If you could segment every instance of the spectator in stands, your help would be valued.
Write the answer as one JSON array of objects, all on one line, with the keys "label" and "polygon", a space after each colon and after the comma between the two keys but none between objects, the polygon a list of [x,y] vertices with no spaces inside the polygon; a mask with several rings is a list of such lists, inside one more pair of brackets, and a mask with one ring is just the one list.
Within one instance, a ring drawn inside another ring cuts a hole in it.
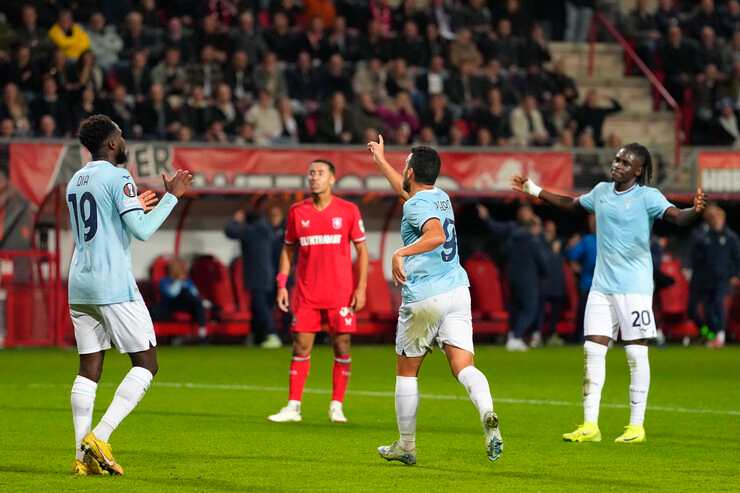
[{"label": "spectator in stands", "polygon": [[136,124],[134,128],[134,135],[142,138],[149,139],[164,140],[168,138],[170,130],[170,125],[175,121],[172,109],[165,99],[165,94],[163,86],[155,83],[151,85],[148,98],[140,103],[136,108]]},{"label": "spectator in stands", "polygon": [[56,124],[57,131],[61,134],[66,133],[66,127],[65,123],[69,115],[69,108],[65,99],[61,98],[58,91],[57,81],[50,75],[44,77],[42,93],[41,97],[35,99],[31,105],[31,113],[34,126],[38,129],[42,116],[47,115],[52,117]]},{"label": "spectator in stands", "polygon": [[[577,133],[582,133],[584,129],[590,128],[596,145],[602,147],[604,143],[602,137],[602,131],[604,122],[607,117],[618,112],[622,111],[622,106],[615,98],[601,98],[595,90],[589,90],[583,103],[576,111],[574,116],[577,123]],[[608,107],[598,105],[600,101],[611,103]]]},{"label": "spectator in stands", "polygon": [[[654,66],[655,60],[655,52],[657,48],[657,43],[661,36],[655,16],[655,15],[648,10],[648,0],[638,0],[633,10],[630,11],[625,22],[625,32],[628,38],[634,43],[636,52],[641,59],[649,66]],[[633,73],[637,73],[637,69],[633,66]]]},{"label": "spectator in stands", "polygon": [[566,8],[566,23],[565,42],[571,42],[582,43],[587,41],[595,4],[595,0],[566,0],[565,4]]},{"label": "spectator in stands", "polygon": [[355,30],[349,31],[346,19],[341,16],[336,17],[334,25],[328,38],[328,42],[329,52],[339,54],[345,59],[353,62],[357,61],[360,55],[359,52],[360,48],[357,34]]},{"label": "spectator in stands", "polygon": [[561,93],[556,93],[553,97],[550,111],[547,112],[545,124],[550,135],[560,135],[564,130],[569,129],[573,130],[576,124],[573,115],[568,106],[565,96]]},{"label": "spectator in stands", "polygon": [[254,140],[257,145],[267,145],[282,134],[282,127],[280,115],[275,107],[272,95],[266,90],[261,90],[256,104],[252,106],[246,115],[246,121],[254,127]]},{"label": "spectator in stands", "polygon": [[378,101],[386,100],[387,94],[386,85],[388,76],[386,68],[381,59],[376,57],[364,61],[360,61],[357,65],[357,69],[352,80],[352,86],[355,94],[369,93],[373,100]]},{"label": "spectator in stands", "polygon": [[411,101],[410,95],[407,92],[401,91],[397,95],[390,106],[378,106],[376,113],[382,120],[386,129],[390,129],[394,132],[404,123],[408,125],[412,135],[418,131],[419,127],[419,119]]},{"label": "spectator in stands", "polygon": [[[722,92],[723,97],[729,98],[736,107],[740,108],[740,59],[734,63],[732,72],[723,85]],[[740,43],[738,45],[738,52],[740,52]],[[737,36],[738,40],[740,41],[740,36]]]},{"label": "spectator in stands", "polygon": [[387,95],[391,98],[395,98],[399,92],[404,91],[412,95],[416,92],[415,81],[412,73],[409,69],[406,60],[403,58],[396,58],[389,63],[390,67],[386,80],[386,89]]},{"label": "spectator in stands", "polygon": [[18,86],[11,81],[4,86],[2,103],[0,103],[0,119],[10,119],[13,123],[13,127],[26,128],[30,128],[29,115],[30,117],[28,106],[26,103],[24,95],[18,90]]},{"label": "spectator in stands", "polygon": [[568,242],[565,254],[566,259],[570,261],[573,268],[579,275],[579,297],[578,318],[576,339],[574,342],[580,343],[583,341],[584,327],[584,317],[587,298],[592,284],[596,261],[596,237],[595,235],[596,223],[594,215],[587,215],[588,233],[582,237],[579,235],[574,235]]},{"label": "spectator in stands", "polygon": [[180,48],[174,45],[166,47],[164,59],[152,69],[150,76],[152,82],[163,86],[166,90],[167,94],[173,94],[184,95],[186,91],[188,83],[187,73],[185,68],[182,63]]},{"label": "spectator in stands", "polygon": [[[736,233],[726,225],[726,214],[720,207],[714,205],[706,209],[704,216],[705,223],[698,227],[692,238],[689,251],[690,265],[692,272],[690,283],[690,316],[702,329],[702,333],[709,338],[711,347],[722,347],[725,341],[726,313],[724,303],[731,284],[736,285],[740,284],[740,241]],[[703,310],[698,310],[701,305]]]},{"label": "spectator in stands", "polygon": [[205,45],[201,48],[200,55],[200,63],[192,63],[188,68],[188,79],[190,84],[203,87],[205,96],[209,97],[214,93],[216,88],[223,78],[223,73],[220,65],[216,58],[216,51],[212,45]]},{"label": "spectator in stands", "polygon": [[676,4],[676,0],[658,0],[658,7],[655,12],[655,20],[658,31],[663,35],[667,34],[671,26],[678,22],[681,12]]},{"label": "spectator in stands", "polygon": [[470,64],[473,68],[482,66],[483,58],[472,37],[472,33],[467,29],[460,29],[456,34],[454,42],[450,45],[449,54],[450,63],[455,67],[461,70],[463,64]]},{"label": "spectator in stands", "polygon": [[22,44],[17,49],[11,62],[4,66],[6,73],[6,81],[16,84],[26,98],[33,97],[40,88],[41,84],[41,74],[38,65],[32,59],[30,46]]},{"label": "spectator in stands", "polygon": [[269,222],[266,214],[267,196],[262,196],[257,202],[254,209],[249,215],[243,210],[238,210],[225,228],[225,233],[228,238],[240,241],[242,256],[244,286],[249,292],[251,297],[252,327],[255,338],[255,343],[264,348],[279,348],[282,344],[276,333],[273,315],[275,298],[275,278],[276,274],[275,247],[277,232],[275,226]]},{"label": "spectator in stands", "polygon": [[441,36],[438,25],[432,22],[427,23],[425,39],[428,54],[431,61],[431,57],[439,56],[446,57],[448,50],[448,40]]},{"label": "spectator in stands", "polygon": [[130,68],[118,70],[118,81],[125,86],[127,92],[133,99],[136,103],[140,103],[146,99],[151,85],[151,74],[148,65],[148,56],[146,50],[138,50],[132,55]]},{"label": "spectator in stands", "polygon": [[669,27],[667,40],[663,43],[659,51],[663,70],[666,76],[665,87],[679,104],[683,102],[684,92],[692,84],[694,76],[699,69],[700,71],[696,44],[693,40],[685,39],[681,27],[675,22]]},{"label": "spectator in stands", "polygon": [[264,37],[268,50],[274,53],[280,60],[293,61],[297,53],[294,51],[296,47],[295,36],[290,30],[290,25],[288,17],[283,11],[277,11],[273,17],[272,28],[268,30],[264,33]]},{"label": "spectator in stands", "polygon": [[338,91],[343,93],[346,100],[351,100],[353,96],[351,77],[345,69],[344,61],[341,55],[337,54],[332,54],[321,76],[321,94],[323,98],[328,98]]},{"label": "spectator in stands", "polygon": [[494,46],[495,57],[500,63],[503,68],[507,70],[520,66],[521,60],[522,40],[513,33],[511,22],[508,18],[503,18],[498,21],[498,33]]},{"label": "spectator in stands", "polygon": [[280,115],[282,127],[282,134],[278,137],[277,142],[287,144],[297,144],[308,139],[307,132],[303,118],[299,115],[294,114],[291,99],[284,97],[278,101],[277,108]]},{"label": "spectator in stands", "polygon": [[[382,121],[377,114],[377,106],[369,93],[359,93],[354,104],[351,109],[351,121],[354,125],[353,133],[358,136],[364,136],[368,129],[372,129],[376,131],[382,127]],[[369,142],[369,140],[363,138],[360,140]]]},{"label": "spectator in stands", "polygon": [[486,84],[484,79],[476,75],[473,63],[466,61],[459,66],[459,71],[451,75],[447,81],[445,92],[450,102],[456,105],[467,107],[477,106],[485,97]]},{"label": "spectator in stands", "polygon": [[185,263],[180,258],[173,258],[168,267],[168,275],[160,280],[158,288],[161,302],[152,309],[152,318],[157,321],[172,321],[176,312],[182,312],[190,314],[198,326],[198,336],[203,340],[207,335],[207,321],[204,301],[192,280],[188,277]]},{"label": "spectator in stands", "polygon": [[86,118],[95,114],[100,113],[100,108],[96,101],[95,92],[89,85],[82,90],[82,92],[80,100],[75,107],[72,108],[72,114],[70,122],[70,131],[75,132],[79,127],[80,122]]},{"label": "spectator in stands", "polygon": [[2,118],[0,121],[0,138],[11,138],[15,136],[15,125],[12,119],[8,118]]},{"label": "spectator in stands", "polygon": [[311,57],[308,51],[302,50],[299,54],[295,67],[287,72],[286,78],[288,94],[297,106],[306,112],[312,112],[318,109],[319,105],[318,101],[321,90],[321,81],[318,73],[314,67]]},{"label": "spectator in stands", "polygon": [[356,142],[357,138],[353,133],[353,128],[350,110],[347,106],[344,93],[340,91],[336,91],[332,96],[329,105],[320,117],[317,124],[317,133],[316,137],[318,142],[345,144]]},{"label": "spectator in stands", "polygon": [[522,100],[521,104],[511,112],[510,121],[510,125],[512,136],[512,144],[519,146],[539,146],[544,145],[549,141],[549,136],[545,127],[543,118],[538,108],[536,96],[527,94]]},{"label": "spectator in stands", "polygon": [[724,65],[728,58],[725,45],[717,39],[714,29],[709,26],[704,26],[701,30],[700,40],[697,53],[699,66],[699,70],[703,70],[708,64],[714,64],[720,72],[726,72],[729,68]]},{"label": "spectator in stands", "polygon": [[198,44],[201,46],[211,46],[213,49],[213,57],[216,63],[223,64],[227,61],[231,42],[225,30],[225,26],[219,25],[218,21],[218,17],[214,12],[202,18],[201,28],[198,34]]},{"label": "spectator in stands", "polygon": [[247,51],[241,50],[237,50],[232,53],[231,62],[224,76],[224,82],[229,85],[235,101],[236,107],[240,113],[244,113],[256,96],[256,90],[252,76],[252,71],[249,64],[250,63]]},{"label": "spectator in stands", "polygon": [[722,21],[719,13],[715,7],[714,0],[701,0],[693,15],[687,23],[689,27],[691,35],[696,38],[700,37],[704,27],[709,27],[715,32],[721,32],[722,26]]},{"label": "spectator in stands", "polygon": [[41,138],[57,138],[63,135],[58,131],[55,119],[50,115],[43,115],[39,121],[38,130],[36,135]]},{"label": "spectator in stands", "polygon": [[143,24],[143,17],[141,13],[137,11],[130,11],[126,17],[126,23],[122,34],[123,46],[122,56],[128,59],[136,52],[144,50],[148,50],[148,56],[155,58],[159,55],[159,44],[155,34]]},{"label": "spectator in stands", "polygon": [[521,58],[527,65],[535,65],[541,69],[544,64],[551,61],[551,56],[542,26],[538,23],[534,23],[531,29],[530,36],[522,47],[521,54]]},{"label": "spectator in stands", "polygon": [[435,94],[431,96],[426,112],[422,115],[421,124],[433,132],[435,140],[441,143],[445,143],[448,135],[453,122],[453,115],[447,104],[444,94]]},{"label": "spectator in stands", "polygon": [[720,36],[728,38],[733,37],[734,33],[738,33],[738,26],[740,26],[740,1],[736,0],[729,0],[726,4],[720,16],[720,21],[722,26],[722,30],[719,34]]},{"label": "spectator in stands", "polygon": [[713,132],[715,110],[720,99],[721,81],[721,74],[714,63],[710,63],[705,67],[704,71],[697,76],[697,80],[694,89],[694,120],[692,128],[692,143],[696,145],[711,145],[714,139]]},{"label": "spectator in stands", "polygon": [[114,25],[106,25],[106,20],[102,12],[94,12],[90,18],[87,33],[90,40],[90,49],[95,55],[98,65],[104,70],[111,69],[119,59],[119,54],[123,47],[123,42]]},{"label": "spectator in stands", "polygon": [[559,59],[554,62],[552,71],[548,74],[552,82],[554,93],[562,93],[565,97],[569,105],[574,104],[577,100],[579,95],[575,80],[566,74],[564,61],[563,59]]},{"label": "spectator in stands", "polygon": [[259,31],[255,27],[254,16],[251,11],[245,10],[239,17],[239,27],[232,32],[233,48],[236,51],[243,51],[247,53],[248,59],[254,62],[260,59],[267,49],[264,39]]},{"label": "spectator in stands", "polygon": [[[178,17],[172,17],[169,21],[163,42],[167,46],[179,48],[182,60],[185,64],[192,62],[195,57],[195,49],[190,32],[183,27],[181,19]],[[242,48],[239,45],[237,49]]]},{"label": "spectator in stands", "polygon": [[231,89],[229,85],[225,83],[220,83],[217,87],[213,105],[213,112],[215,118],[223,122],[225,132],[232,135],[236,133],[237,128],[243,123],[243,118],[241,113],[237,109],[233,102]]},{"label": "spectator in stands", "polygon": [[719,145],[731,147],[740,148],[740,117],[734,107],[733,103],[728,97],[719,102],[720,112],[716,121],[712,133],[715,137],[714,145]]},{"label": "spectator in stands", "polygon": [[487,105],[478,109],[473,120],[479,127],[488,129],[491,132],[495,145],[507,145],[511,136],[509,121],[509,115],[504,107],[501,92],[497,87],[492,87],[488,90],[487,101]]},{"label": "spectator in stands", "polygon": [[417,76],[415,83],[417,90],[423,95],[430,96],[443,93],[448,83],[449,74],[445,67],[445,61],[442,56],[436,55],[431,58],[428,69]]},{"label": "spectator in stands", "polygon": [[125,86],[121,85],[117,85],[113,90],[113,95],[108,105],[107,112],[111,119],[117,123],[125,135],[130,135],[133,130],[135,122],[134,117],[135,109],[135,105],[132,98],[128,95]]},{"label": "spectator in stands", "polygon": [[64,9],[59,12],[58,20],[49,31],[49,37],[59,50],[63,52],[66,58],[71,60],[75,60],[84,52],[90,48],[90,40],[85,30],[78,24],[74,22],[72,11]]},{"label": "spectator in stands", "polygon": [[35,62],[45,58],[53,51],[53,44],[49,37],[47,30],[39,26],[37,8],[33,4],[27,3],[21,7],[21,25],[15,28],[15,38],[29,48],[29,53]]},{"label": "spectator in stands", "polygon": [[490,233],[504,244],[504,253],[506,260],[505,270],[511,293],[509,316],[510,330],[506,346],[508,351],[527,351],[527,346],[523,339],[526,335],[526,331],[535,323],[538,317],[538,305],[540,293],[540,279],[545,272],[545,262],[539,242],[533,234],[532,226],[537,222],[530,206],[524,205],[518,209],[516,222],[501,222],[493,220],[487,208],[478,204],[478,216]]},{"label": "spectator in stands", "polygon": [[254,76],[254,80],[255,88],[259,91],[267,91],[272,97],[279,98],[287,95],[287,82],[283,70],[279,65],[276,53],[268,51],[265,55],[261,64],[255,69]]},{"label": "spectator in stands", "polygon": [[407,19],[403,26],[403,32],[397,39],[394,48],[395,57],[403,59],[407,65],[414,67],[420,66],[424,67],[428,65],[430,61],[430,57],[425,40],[420,36],[418,24],[413,20]]}]

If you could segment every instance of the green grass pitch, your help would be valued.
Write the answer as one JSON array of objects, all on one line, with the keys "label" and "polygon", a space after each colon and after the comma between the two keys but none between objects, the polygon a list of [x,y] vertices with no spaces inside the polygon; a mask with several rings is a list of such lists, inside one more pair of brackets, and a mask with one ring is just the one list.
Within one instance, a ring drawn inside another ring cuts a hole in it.
[{"label": "green grass pitch", "polygon": [[[651,349],[652,380],[646,425],[648,443],[621,446],[612,442],[628,422],[628,370],[623,350],[617,346],[609,354],[600,425],[605,440],[598,444],[567,444],[559,436],[581,421],[581,349],[576,347],[546,349],[511,355],[499,347],[479,346],[477,363],[490,379],[505,441],[505,453],[498,463],[486,460],[477,414],[460,386],[450,375],[440,351],[429,356],[420,376],[421,402],[418,420],[418,466],[410,467],[381,460],[374,449],[397,438],[393,399],[395,358],[391,346],[358,346],[353,349],[353,375],[345,408],[350,424],[333,425],[327,420],[332,358],[326,345],[315,350],[305,398],[302,424],[272,424],[264,418],[285,404],[289,352],[213,346],[160,349],[160,373],[143,401],[114,434],[110,442],[127,475],[120,477],[71,477],[73,437],[68,395],[78,360],[73,350],[7,350],[0,353],[0,492],[103,491],[107,492],[358,491],[499,491],[740,491],[740,346],[713,352],[703,348]],[[96,423],[129,365],[127,357],[109,352],[97,396]]]}]

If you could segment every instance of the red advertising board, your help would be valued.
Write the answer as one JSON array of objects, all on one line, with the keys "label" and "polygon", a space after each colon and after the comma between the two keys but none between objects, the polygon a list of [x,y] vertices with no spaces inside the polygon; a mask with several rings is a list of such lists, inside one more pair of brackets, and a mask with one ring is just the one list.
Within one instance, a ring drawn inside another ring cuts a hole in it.
[{"label": "red advertising board", "polygon": [[724,193],[740,193],[740,152],[734,151],[700,151],[698,158],[698,170],[699,174],[698,179],[700,185],[705,192]]}]

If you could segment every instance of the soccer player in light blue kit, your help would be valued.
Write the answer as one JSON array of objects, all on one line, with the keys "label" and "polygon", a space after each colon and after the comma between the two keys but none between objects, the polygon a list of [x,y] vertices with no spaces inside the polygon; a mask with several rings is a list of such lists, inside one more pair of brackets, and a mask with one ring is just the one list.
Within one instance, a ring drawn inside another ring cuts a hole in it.
[{"label": "soccer player in light blue kit", "polygon": [[574,431],[563,435],[564,441],[575,442],[601,441],[601,433],[598,426],[599,405],[605,378],[605,360],[610,340],[616,340],[621,334],[630,370],[630,421],[623,434],[614,440],[618,443],[639,443],[645,441],[644,419],[650,380],[650,370],[648,356],[648,342],[656,337],[656,326],[652,309],[653,279],[652,259],[650,251],[650,232],[655,219],[662,219],[677,225],[684,226],[692,224],[703,212],[707,201],[701,189],[697,189],[693,202],[693,207],[681,210],[670,203],[657,189],[647,186],[651,179],[652,163],[649,151],[641,144],[633,143],[620,148],[611,166],[612,182],[600,182],[588,193],[574,199],[544,190],[528,179],[516,176],[513,180],[513,189],[534,196],[550,204],[566,209],[584,209],[596,216],[597,257],[592,286],[587,301],[584,320],[586,340],[584,344],[585,371],[583,389],[584,423]]},{"label": "soccer player in light blue kit", "polygon": [[[75,475],[122,474],[123,470],[113,457],[108,441],[112,432],[140,401],[157,371],[156,340],[150,316],[136,285],[132,271],[129,247],[132,235],[142,241],[148,239],[163,223],[192,182],[192,174],[178,170],[172,179],[162,174],[166,192],[156,207],[151,208],[156,199],[153,193],[137,195],[136,185],[124,165],[128,160],[124,141],[120,128],[106,115],[93,115],[82,122],[79,131],[79,140],[90,152],[93,160],[75,173],[68,183],[66,194],[75,246],[69,273],[69,304],[80,361],[79,371],[71,391],[71,402],[77,454],[72,468]],[[113,343],[121,353],[128,353],[133,366],[117,389],[113,400],[97,426],[91,430],[96,388],[101,375],[105,352]]]},{"label": "soccer player in light blue kit", "polygon": [[395,396],[396,415],[400,438],[390,445],[378,447],[378,452],[382,458],[412,465],[416,463],[416,418],[419,399],[417,376],[426,354],[431,351],[435,340],[446,354],[452,373],[465,388],[479,413],[485,436],[486,455],[493,462],[502,455],[503,444],[488,382],[484,374],[474,366],[474,352],[470,295],[468,276],[459,261],[453,209],[448,195],[434,185],[440,173],[441,163],[439,155],[434,149],[425,146],[413,147],[401,175],[385,159],[383,138],[379,135],[379,141],[367,143],[374,161],[404,202],[401,234],[404,246],[394,253],[392,261],[393,280],[402,286],[402,305],[399,310],[396,339],[397,369]]}]

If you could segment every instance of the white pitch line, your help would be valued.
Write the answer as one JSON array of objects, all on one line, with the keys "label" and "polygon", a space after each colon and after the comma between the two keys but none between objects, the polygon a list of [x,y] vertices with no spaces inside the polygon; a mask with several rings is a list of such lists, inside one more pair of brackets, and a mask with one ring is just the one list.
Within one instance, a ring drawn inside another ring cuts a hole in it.
[{"label": "white pitch line", "polygon": [[[263,392],[278,392],[283,393],[288,391],[288,387],[274,386],[261,386],[237,384],[215,384],[184,382],[158,382],[154,381],[153,386],[180,389],[221,390]],[[653,405],[648,404],[648,410],[653,411],[692,414],[708,414],[734,416],[740,416],[740,410],[725,410]],[[581,407],[582,403],[570,401],[534,399],[523,399],[499,397],[494,396],[494,402],[513,404],[519,404],[541,406]],[[348,394],[367,397],[393,398],[395,393],[387,391],[376,391],[348,390]],[[468,400],[467,396],[447,394],[423,394],[419,395],[422,399],[437,400]],[[304,393],[327,395],[332,393],[331,389],[305,388]],[[65,387],[65,385],[58,384],[37,383],[28,385],[29,388],[46,388]],[[619,409],[628,409],[630,405],[618,403],[602,403],[601,407]],[[100,387],[111,387],[116,384],[104,383]]]}]

